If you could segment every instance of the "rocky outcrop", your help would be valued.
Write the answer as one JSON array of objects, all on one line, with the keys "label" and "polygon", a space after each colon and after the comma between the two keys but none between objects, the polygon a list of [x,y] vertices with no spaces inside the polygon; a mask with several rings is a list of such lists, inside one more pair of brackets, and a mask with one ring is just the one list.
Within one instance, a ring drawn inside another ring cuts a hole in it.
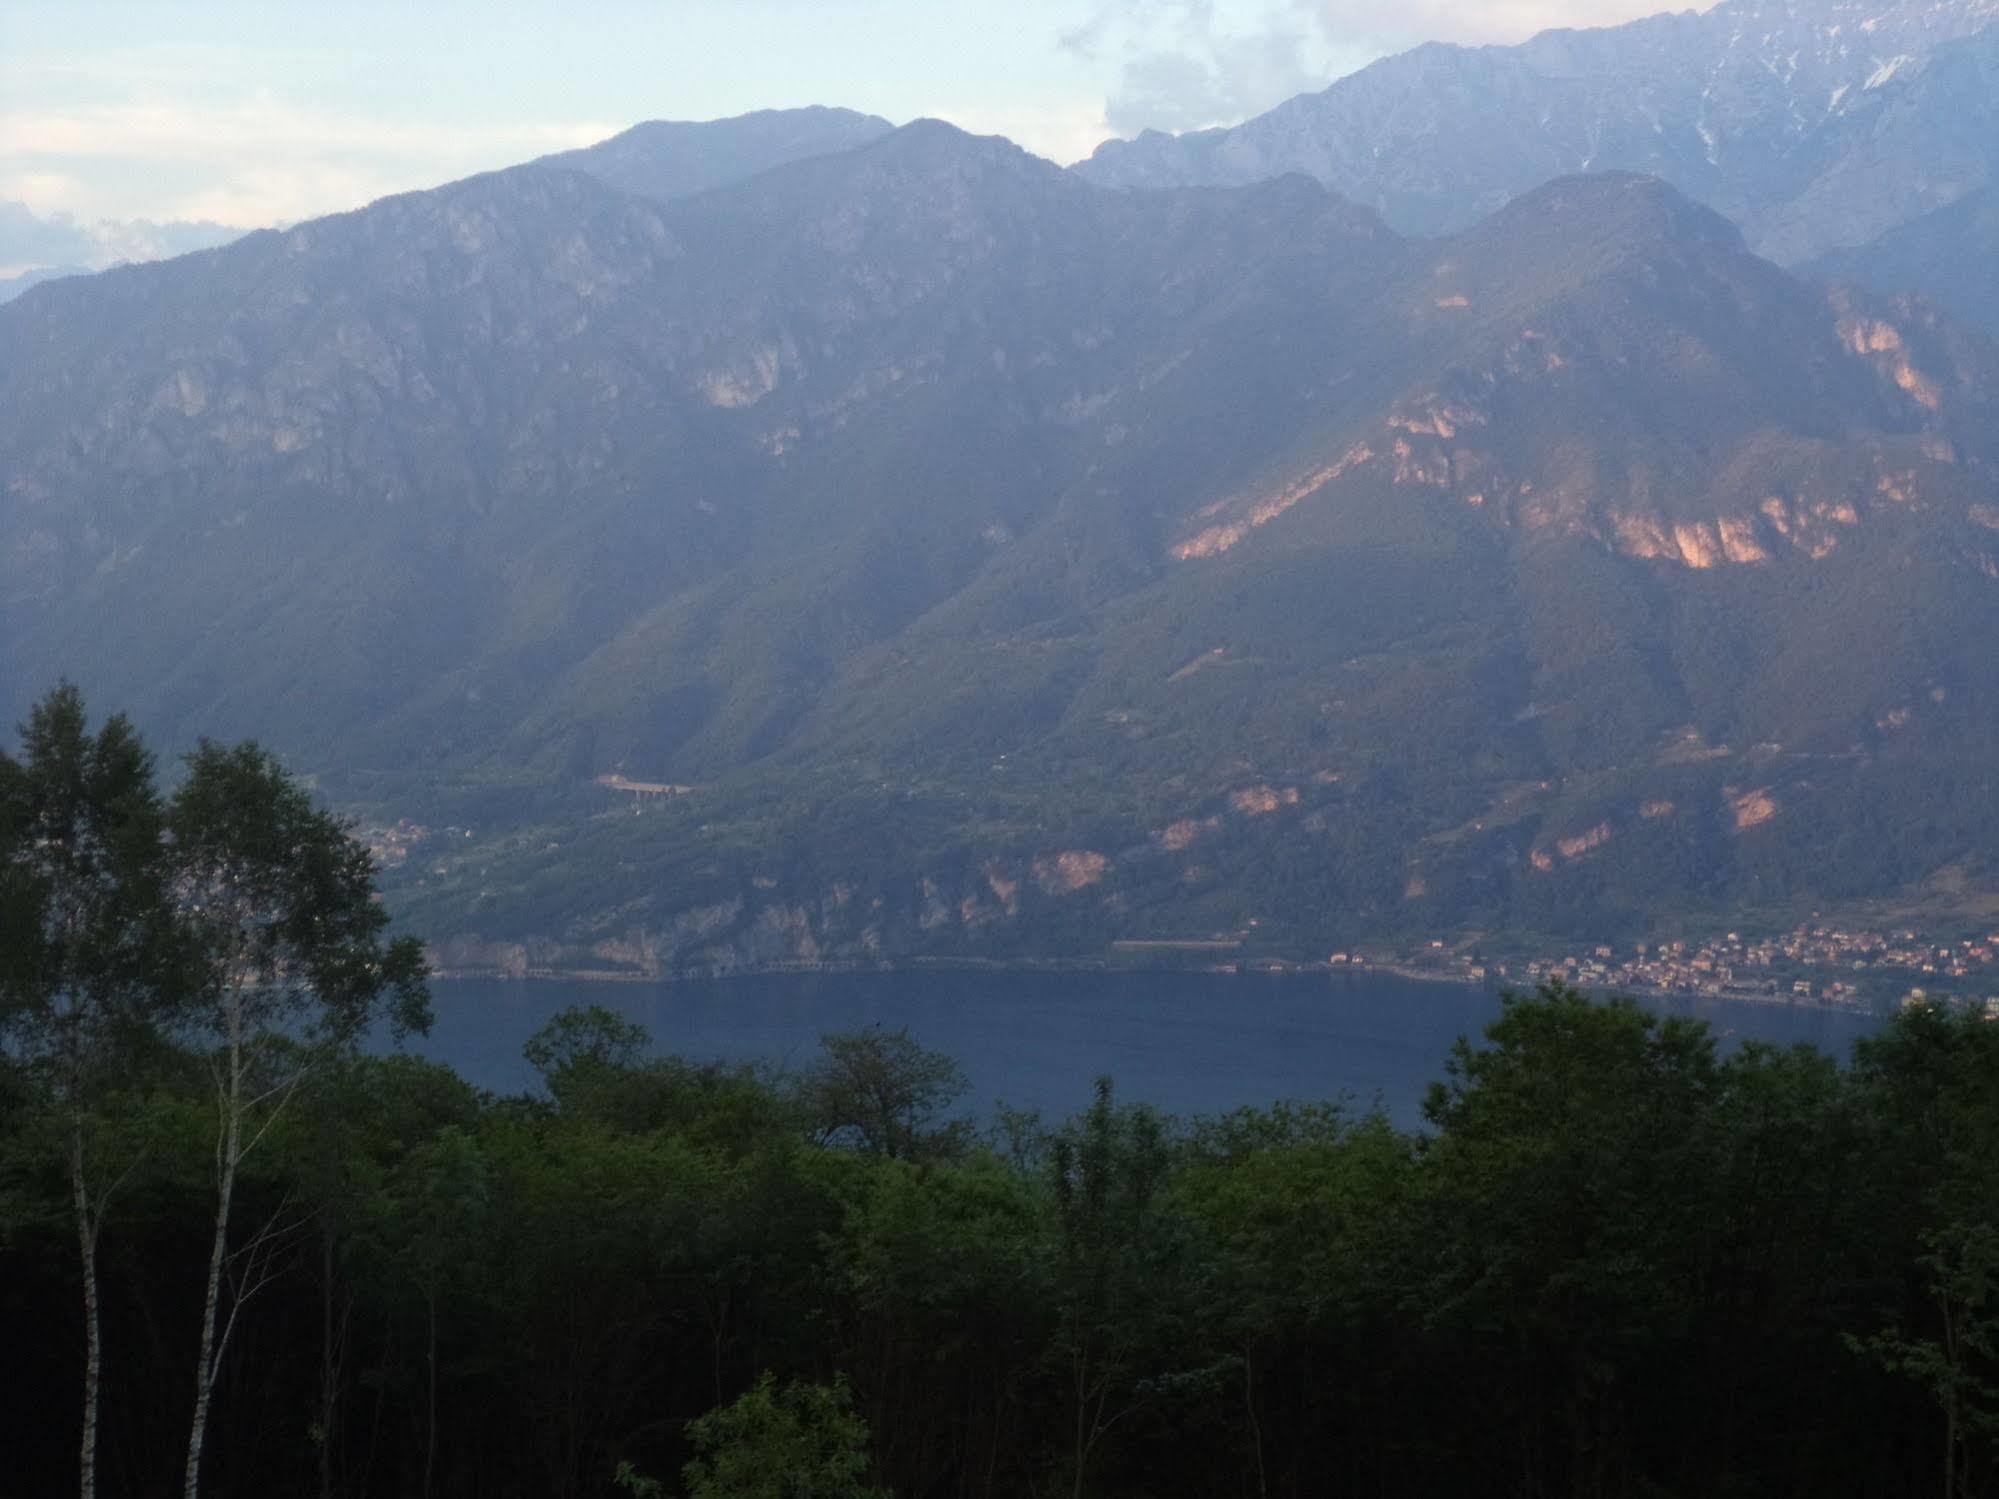
[{"label": "rocky outcrop", "polygon": [[[1782,263],[1798,263],[1890,234],[1999,182],[1999,7],[1990,0],[1810,0],[1726,0],[1704,13],[1662,14],[1613,28],[1549,31],[1511,48],[1430,44],[1384,60],[1232,128],[1107,142],[1073,170],[1095,183],[1124,187],[1242,184],[1299,171],[1378,211],[1399,230],[1426,235],[1455,231],[1552,178],[1583,171],[1632,170],[1659,176],[1743,225],[1753,247]],[[1889,245],[1877,265],[1936,264],[1946,289],[1974,279],[1917,246]],[[1439,309],[1477,304],[1462,288],[1444,288],[1432,300]],[[1944,222],[1941,243],[1966,245],[1962,223]]]}]

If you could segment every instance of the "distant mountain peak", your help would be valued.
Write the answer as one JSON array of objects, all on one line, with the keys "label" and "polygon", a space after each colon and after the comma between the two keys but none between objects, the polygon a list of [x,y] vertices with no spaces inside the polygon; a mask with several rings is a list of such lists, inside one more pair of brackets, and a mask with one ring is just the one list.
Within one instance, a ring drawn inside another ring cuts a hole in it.
[{"label": "distant mountain peak", "polygon": [[1874,237],[1994,180],[1999,164],[1999,0],[1726,0],[1709,11],[1666,13],[1614,27],[1545,31],[1518,45],[1472,48],[1432,43],[1386,59],[1229,129],[1107,142],[1072,171],[1103,186],[1138,187],[1238,184],[1299,170],[1377,211],[1403,233],[1442,234],[1464,228],[1540,182],[1569,173],[1618,168],[1657,174],[1740,224],[1758,252],[1791,265]]},{"label": "distant mountain peak", "polygon": [[794,109],[764,110],[730,118],[699,122],[658,120],[640,123],[596,145],[542,157],[534,164],[582,171],[619,190],[659,200],[670,200],[719,187],[793,162],[853,149],[890,133],[894,127],[885,119],[841,108],[814,106]]},{"label": "distant mountain peak", "polygon": [[[1235,929],[1246,913],[1321,950],[1360,931],[1497,929],[1787,893],[1882,895],[1999,844],[1988,754],[1999,702],[1999,352],[1912,304],[1809,286],[1756,255],[1684,186],[1626,169],[1554,173],[1447,240],[1411,242],[1303,175],[1162,192],[1106,192],[1003,141],[925,120],[900,128],[831,113],[643,128],[584,154],[398,197],[188,259],[44,287],[0,315],[0,718],[65,674],[162,737],[253,735],[401,818],[481,830],[419,863],[430,932],[533,941],[537,963],[699,965],[1103,952],[1103,942]],[[1384,109],[1461,108],[1464,151],[1514,143],[1452,93],[1588,63],[1578,32],[1528,76],[1516,51],[1426,53],[1432,87],[1369,96]],[[695,789],[632,818],[604,816],[605,771]]]},{"label": "distant mountain peak", "polygon": [[1480,232],[1504,231],[1517,222],[1542,223],[1565,232],[1580,227],[1598,238],[1617,232],[1639,237],[1701,242],[1732,250],[1743,248],[1743,234],[1731,221],[1696,201],[1660,177],[1642,172],[1615,170],[1562,176],[1519,196],[1480,226]]},{"label": "distant mountain peak", "polygon": [[895,159],[928,167],[973,163],[1027,172],[1050,179],[1066,175],[1056,166],[1001,135],[977,135],[941,118],[918,118],[867,144],[866,153],[877,160]]},{"label": "distant mountain peak", "polygon": [[1999,14],[1999,0],[1721,0],[1705,12],[1709,19],[1732,23],[1759,22],[1784,26],[1817,23],[1860,35],[1878,35],[1913,26],[1954,31],[1960,34]]}]

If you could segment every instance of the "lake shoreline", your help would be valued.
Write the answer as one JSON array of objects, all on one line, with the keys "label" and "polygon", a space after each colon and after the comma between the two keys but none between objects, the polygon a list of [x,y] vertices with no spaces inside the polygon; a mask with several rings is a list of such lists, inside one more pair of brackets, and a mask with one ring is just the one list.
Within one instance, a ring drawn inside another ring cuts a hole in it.
[{"label": "lake shoreline", "polygon": [[[1469,990],[1532,992],[1541,981],[1490,975],[1481,976],[1409,965],[1374,962],[1340,965],[1265,960],[1200,966],[1137,963],[1088,958],[1034,958],[1000,959],[919,956],[895,961],[831,960],[750,965],[671,973],[642,973],[629,970],[539,967],[518,972],[495,968],[436,968],[429,976],[438,982],[600,985],[614,987],[699,985],[729,981],[812,976],[888,976],[924,972],[1035,975],[1199,975],[1213,977],[1320,977],[1343,979],[1382,977]],[[1872,1016],[1881,1013],[1869,1008],[1798,999],[1788,994],[1715,993],[1644,986],[1584,987],[1596,996],[1683,1003],[1739,1003],[1814,1013]]]},{"label": "lake shoreline", "polygon": [[[537,1077],[522,1055],[525,1042],[567,1007],[597,1005],[641,1026],[659,1052],[700,1062],[757,1063],[792,1069],[808,1066],[827,1034],[868,1029],[906,1030],[921,1045],[957,1059],[970,1082],[967,1104],[980,1113],[1001,1101],[1064,1119],[1089,1106],[1097,1076],[1115,1076],[1120,1096],[1182,1114],[1210,1114],[1288,1099],[1380,1100],[1406,1123],[1419,1120],[1422,1097],[1460,1038],[1480,1036],[1501,1010],[1498,984],[1426,981],[1374,969],[1258,974],[978,966],[925,963],[880,972],[733,974],[728,979],[598,983],[576,980],[444,980],[433,986],[434,1027],[416,1049],[451,1065],[478,1086],[505,1092],[534,1088]],[[1722,1048],[1753,1038],[1787,1044],[1806,1039],[1836,1053],[1879,1021],[1819,1008],[1716,1004],[1644,1001],[1666,1014],[1690,1010],[1708,1019]]]}]

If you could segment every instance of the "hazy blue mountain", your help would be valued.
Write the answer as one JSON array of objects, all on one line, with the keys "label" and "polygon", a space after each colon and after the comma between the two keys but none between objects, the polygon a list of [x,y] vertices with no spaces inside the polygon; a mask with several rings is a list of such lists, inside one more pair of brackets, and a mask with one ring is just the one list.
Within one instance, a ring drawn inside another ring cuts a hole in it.
[{"label": "hazy blue mountain", "polygon": [[12,300],[33,286],[48,280],[91,274],[89,267],[72,265],[41,267],[24,271],[11,277],[0,278],[0,303]]},{"label": "hazy blue mountain", "polygon": [[1984,0],[1725,0],[1710,11],[1660,15],[1613,28],[1551,31],[1512,47],[1425,46],[1387,59],[1230,129],[1108,142],[1075,171],[1102,185],[1141,187],[1242,183],[1296,170],[1311,175],[1415,234],[1451,233],[1555,175],[1622,168],[1658,175],[1742,225],[1754,249],[1787,264],[1863,243],[1991,182],[1999,144],[1999,4]]},{"label": "hazy blue mountain", "polygon": [[1883,291],[1913,291],[1929,297],[1952,314],[1999,337],[1999,186],[1985,188],[1892,230],[1868,244],[1822,257],[1804,269],[1835,279],[1852,280]]},{"label": "hazy blue mountain", "polygon": [[617,189],[665,201],[735,182],[787,163],[859,147],[893,129],[887,120],[843,109],[811,107],[797,109],[760,111],[729,119],[701,122],[655,121],[642,123],[593,146],[546,156],[536,164],[582,171]]},{"label": "hazy blue mountain", "polygon": [[[1750,253],[1731,224],[1653,179],[1617,173],[1556,181],[1448,240],[1416,242],[1305,178],[1153,193],[1105,191],[997,140],[927,122],[670,203],[544,164],[489,175],[196,255],[49,286],[0,310],[0,703],[11,714],[62,672],[173,746],[198,733],[260,735],[350,806],[477,827],[477,838],[419,847],[394,896],[461,960],[650,970],[886,956],[1099,953],[1108,940],[1252,931],[1275,951],[1430,926],[1601,931],[1667,915],[1987,887],[1999,820],[1985,747],[1999,727],[1999,355],[1921,305],[1798,281]],[[696,788],[636,810],[599,776]]]},{"label": "hazy blue mountain", "polygon": [[35,281],[102,268],[111,264],[159,259],[227,243],[245,231],[208,221],[103,220],[85,223],[63,213],[37,214],[22,202],[0,201],[0,266],[16,268],[16,275],[0,281],[0,299],[20,292]]}]

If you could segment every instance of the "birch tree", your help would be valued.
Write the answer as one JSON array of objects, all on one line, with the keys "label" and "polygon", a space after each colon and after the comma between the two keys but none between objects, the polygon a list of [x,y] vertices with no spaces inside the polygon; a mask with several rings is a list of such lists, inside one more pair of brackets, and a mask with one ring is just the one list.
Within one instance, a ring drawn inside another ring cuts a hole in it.
[{"label": "birch tree", "polygon": [[79,1451],[79,1494],[95,1496],[103,1358],[97,1259],[106,1214],[140,1160],[127,1135],[105,1127],[116,1098],[127,1083],[130,1063],[155,1027],[163,991],[156,984],[167,947],[161,868],[163,815],[150,758],[127,719],[113,716],[92,736],[80,692],[64,683],[37,704],[22,729],[23,758],[18,762],[0,753],[0,1033],[60,1132],[79,1253],[85,1349]]},{"label": "birch tree", "polygon": [[208,1056],[215,1102],[214,1177],[216,1191],[184,1479],[185,1499],[196,1499],[215,1382],[244,1306],[269,1276],[291,1217],[286,1204],[232,1244],[232,1213],[241,1164],[267,1137],[311,1075],[385,1019],[395,1036],[428,1026],[422,950],[413,939],[384,940],[388,917],[374,897],[372,858],[341,821],[321,810],[270,754],[249,743],[227,748],[205,741],[187,760],[187,777],[173,799],[168,819],[173,902],[197,958],[199,979],[188,1008],[189,1031]]}]

